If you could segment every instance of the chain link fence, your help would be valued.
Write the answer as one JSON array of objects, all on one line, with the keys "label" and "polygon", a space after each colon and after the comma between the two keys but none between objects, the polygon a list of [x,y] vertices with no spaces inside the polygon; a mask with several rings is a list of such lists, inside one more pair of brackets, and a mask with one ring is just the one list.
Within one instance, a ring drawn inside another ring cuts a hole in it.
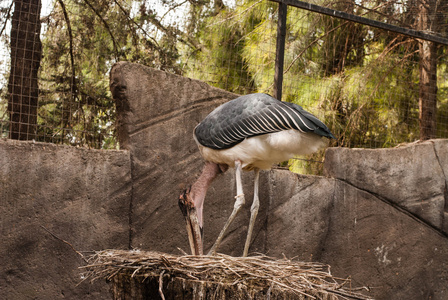
[{"label": "chain link fence", "polygon": [[[5,1],[1,1],[0,63],[0,135],[4,138],[24,139],[106,149],[118,147],[114,134],[115,109],[108,85],[108,72],[115,61],[127,60],[207,82],[211,85],[240,94],[256,92],[274,93],[278,13],[279,3],[267,0],[225,1],[101,0]],[[283,100],[297,103],[323,120],[338,138],[332,145],[351,147],[392,147],[402,143],[415,141],[421,138],[448,138],[448,105],[447,46],[418,39],[402,34],[290,6],[287,14],[283,76]],[[362,0],[338,1],[312,0],[311,4],[409,30],[415,30],[440,38],[448,38],[448,2],[435,0],[384,1]]]}]

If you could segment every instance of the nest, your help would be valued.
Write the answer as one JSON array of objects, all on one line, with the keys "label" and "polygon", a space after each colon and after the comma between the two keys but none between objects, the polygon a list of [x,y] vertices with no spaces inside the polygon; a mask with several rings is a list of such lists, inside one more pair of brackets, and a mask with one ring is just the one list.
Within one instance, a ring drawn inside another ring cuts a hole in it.
[{"label": "nest", "polygon": [[[324,264],[286,259],[277,259],[261,255],[246,257],[234,257],[222,254],[214,256],[199,256],[185,255],[179,256],[156,252],[148,252],[136,250],[127,251],[123,250],[105,250],[97,252],[88,259],[88,265],[83,267],[84,271],[83,277],[90,280],[103,279],[114,282],[122,288],[126,288],[123,284],[119,285],[119,281],[130,280],[135,282],[129,286],[141,288],[146,284],[157,282],[156,291],[163,300],[169,291],[167,283],[174,280],[181,281],[180,289],[185,289],[189,286],[207,286],[199,293],[201,297],[192,297],[192,299],[223,299],[229,297],[208,297],[212,294],[218,295],[220,289],[226,292],[221,294],[229,295],[233,290],[240,298],[255,299],[372,299],[358,292],[363,288],[353,289],[349,279],[337,278],[331,275],[329,266]],[[126,299],[116,297],[113,299]],[[186,281],[191,285],[185,285]],[[139,283],[139,287],[134,283]]]}]

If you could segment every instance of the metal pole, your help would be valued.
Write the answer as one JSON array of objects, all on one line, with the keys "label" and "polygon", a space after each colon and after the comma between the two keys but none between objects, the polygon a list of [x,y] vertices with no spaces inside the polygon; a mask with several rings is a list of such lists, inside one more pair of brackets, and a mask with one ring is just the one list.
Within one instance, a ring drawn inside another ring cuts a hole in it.
[{"label": "metal pole", "polygon": [[284,59],[285,45],[286,29],[287,9],[288,5],[284,3],[279,3],[278,20],[277,34],[276,51],[275,67],[274,84],[273,92],[276,99],[281,100],[282,94],[283,71]]},{"label": "metal pole", "polygon": [[431,34],[416,30],[401,27],[374,20],[359,16],[343,12],[297,0],[270,0],[281,4],[290,5],[299,8],[338,18],[355,22],[366,25],[393,32],[420,39],[431,41],[437,43],[448,45],[448,39],[434,34]]}]

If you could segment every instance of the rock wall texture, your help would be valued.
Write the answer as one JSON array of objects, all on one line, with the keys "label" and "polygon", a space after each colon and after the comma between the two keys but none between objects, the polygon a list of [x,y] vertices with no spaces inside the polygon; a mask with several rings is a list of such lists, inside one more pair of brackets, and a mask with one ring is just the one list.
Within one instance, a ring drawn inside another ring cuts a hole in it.
[{"label": "rock wall texture", "polygon": [[[116,101],[119,118],[118,127],[120,146],[130,151],[133,183],[132,213],[131,228],[132,232],[131,246],[151,250],[158,250],[171,253],[178,253],[177,247],[184,245],[186,250],[189,249],[186,236],[182,234],[185,230],[184,220],[177,206],[177,202],[181,189],[193,180],[202,167],[202,161],[192,137],[193,128],[215,107],[237,96],[219,89],[213,88],[203,82],[189,79],[135,64],[124,62],[115,65],[110,73],[111,91]],[[220,188],[223,194],[219,198],[232,198],[232,189]],[[215,216],[223,217],[221,213]],[[211,197],[215,198],[212,192]]]},{"label": "rock wall texture", "polygon": [[[271,201],[268,211],[266,252],[277,257],[284,254],[289,257],[296,256],[300,259],[319,261],[331,265],[333,274],[345,278],[350,276],[354,285],[371,287],[370,295],[378,299],[446,299],[448,291],[448,242],[445,234],[414,215],[381,197],[337,179],[311,176],[298,176],[285,171],[270,171],[272,188]],[[363,163],[353,160],[348,160],[353,164]],[[326,151],[338,151],[338,149],[330,149]]]},{"label": "rock wall texture", "polygon": [[[314,260],[330,264],[334,273],[342,277],[351,277],[355,285],[370,286],[370,295],[380,299],[447,299],[448,246],[445,217],[447,140],[408,145],[400,148],[374,150],[334,148],[326,150],[325,167],[327,177],[299,176],[284,170],[275,170],[261,173],[260,196],[261,205],[251,250],[277,256],[297,257],[304,260]],[[116,100],[120,119],[120,140],[131,153],[133,185],[131,247],[177,253],[177,247],[188,249],[183,220],[177,208],[177,199],[180,189],[193,181],[198,174],[203,163],[192,137],[193,127],[216,106],[237,96],[208,86],[203,83],[128,63],[119,63],[111,70],[111,90]],[[205,205],[205,249],[210,247],[232,210],[235,192],[234,173],[230,170],[215,181],[208,193]],[[219,251],[233,255],[241,255],[250,213],[253,173],[245,173],[244,180],[246,205],[231,227]]]},{"label": "rock wall texture", "polygon": [[128,218],[131,187],[129,152],[123,151],[104,151],[81,149],[44,143],[37,143],[8,140],[0,140],[0,230],[2,239],[0,243],[0,299],[109,299],[107,286],[100,282],[93,284],[86,282],[81,283],[79,267],[85,265],[83,259],[71,247],[85,255],[89,251],[110,248],[127,249],[129,243]]},{"label": "rock wall texture", "polygon": [[[0,246],[0,299],[110,299],[105,282],[79,284],[79,267],[86,263],[72,250],[87,251],[111,248],[137,248],[178,254],[189,249],[184,222],[177,205],[180,190],[192,183],[204,165],[192,136],[193,127],[215,107],[238,96],[196,81],[123,61],[111,69],[111,90],[117,105],[119,138],[123,151],[99,151],[28,142],[0,141],[0,195],[2,215],[0,230],[4,239]],[[448,238],[447,210],[448,140],[432,140],[391,149],[378,150],[333,148],[327,150],[324,164],[326,177],[297,175],[286,170],[276,169],[261,174],[260,191],[261,205],[250,250],[277,257],[288,256],[307,261],[317,261],[329,264],[334,275],[344,278],[350,277],[354,286],[370,287],[365,293],[377,299],[448,299]],[[216,179],[207,195],[204,214],[205,248],[209,249],[232,210],[236,191],[233,170],[229,170]],[[243,178],[246,204],[225,237],[219,252],[239,256],[243,250],[253,192],[253,173],[245,173]]]},{"label": "rock wall texture", "polygon": [[[325,167],[328,175],[376,196],[387,202],[405,210],[417,218],[445,234],[448,234],[448,206],[447,187],[448,165],[448,140],[433,140],[425,142],[413,144],[392,149],[331,149],[327,151]],[[350,160],[363,163],[352,164],[347,164]]]}]

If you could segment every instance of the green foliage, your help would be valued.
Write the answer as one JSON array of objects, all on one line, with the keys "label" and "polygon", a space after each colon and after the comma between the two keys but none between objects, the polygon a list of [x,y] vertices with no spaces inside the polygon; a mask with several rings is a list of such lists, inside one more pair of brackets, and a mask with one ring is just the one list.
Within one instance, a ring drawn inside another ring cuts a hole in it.
[{"label": "green foliage", "polygon": [[[419,139],[418,109],[419,89],[419,68],[416,42],[412,40],[398,37],[357,24],[296,9],[289,8],[288,12],[283,91],[283,100],[293,102],[303,106],[324,121],[338,139],[330,144],[351,147],[392,147],[403,142]],[[240,92],[243,83],[253,91],[272,92],[274,73],[277,5],[267,1],[253,1],[238,1],[235,9],[228,8],[206,22],[201,37],[205,48],[195,57],[198,68],[195,72],[203,72],[199,78],[231,91]],[[383,21],[393,14],[397,22],[415,22],[411,10],[412,3],[407,7],[403,4],[392,7],[383,3],[369,2],[372,6],[363,8],[352,1],[334,3],[333,8]],[[311,156],[311,160],[291,160],[290,167],[293,171],[321,173],[323,152]],[[439,119],[448,120],[447,79],[439,74]],[[440,64],[441,74],[446,64]],[[246,72],[234,72],[235,68]]]},{"label": "green foliage", "polygon": [[263,16],[269,11],[269,6],[264,5],[256,6],[250,1],[237,2],[236,9],[222,7],[219,11],[213,10],[213,13],[209,10],[205,17],[198,26],[198,30],[195,34],[202,46],[199,52],[196,50],[192,52],[187,49],[183,56],[188,56],[188,63],[185,69],[185,75],[206,81],[216,86],[236,93],[243,94],[253,91],[253,80],[248,71],[251,63],[243,58],[244,47],[253,33],[263,20]]},{"label": "green foliage", "polygon": [[[39,117],[38,121],[41,125],[39,131],[38,136],[44,140],[51,135],[53,141],[78,145],[86,145],[94,147],[102,147],[105,138],[112,135],[113,128],[109,121],[114,113],[114,108],[108,86],[107,71],[113,63],[115,57],[120,57],[117,47],[110,38],[109,34],[95,14],[88,5],[82,3],[65,1],[63,8],[60,2],[56,2],[48,27],[43,39],[43,58],[40,71],[40,94]],[[122,23],[117,14],[116,5],[104,16],[110,18],[116,18],[115,22]],[[98,12],[106,11],[108,3],[98,1],[95,5]],[[119,37],[120,44],[124,44],[123,37]]]},{"label": "green foliage", "polygon": [[[54,8],[46,24],[47,29],[43,37],[43,58],[40,71],[39,138],[71,144],[114,149],[118,145],[113,137],[115,114],[107,74],[117,60],[126,60],[205,81],[217,87],[240,94],[255,92],[272,93],[274,74],[278,3],[266,0],[236,0],[234,5],[225,6],[222,1],[106,0],[55,0]],[[283,92],[283,99],[301,105],[324,121],[338,139],[330,144],[351,147],[392,147],[403,142],[419,139],[418,108],[419,82],[418,45],[416,41],[357,24],[288,7]],[[383,1],[329,1],[319,0],[312,3],[394,24],[414,26],[417,21],[414,1],[387,3]],[[438,137],[448,137],[445,125],[448,119],[448,84],[446,47],[440,47],[438,82]],[[289,163],[294,171],[319,173],[323,164],[300,160],[294,160]],[[183,8],[185,22],[170,23],[164,20],[167,13]],[[312,156],[310,160],[323,161],[322,152]],[[448,11],[448,5],[444,4],[440,11]],[[440,20],[443,24],[446,32],[446,20]]]},{"label": "green foliage", "polygon": [[[48,20],[47,29],[43,37],[43,58],[40,70],[40,93],[38,119],[39,127],[38,138],[46,141],[50,138],[55,142],[92,147],[114,148],[118,146],[114,136],[115,107],[110,93],[108,73],[113,64],[120,60],[126,60],[180,74],[175,29],[168,29],[158,22],[152,10],[146,7],[146,3],[129,0],[120,1],[110,0],[57,0],[54,4],[54,9]],[[156,41],[156,29],[154,23],[165,31]]]}]

